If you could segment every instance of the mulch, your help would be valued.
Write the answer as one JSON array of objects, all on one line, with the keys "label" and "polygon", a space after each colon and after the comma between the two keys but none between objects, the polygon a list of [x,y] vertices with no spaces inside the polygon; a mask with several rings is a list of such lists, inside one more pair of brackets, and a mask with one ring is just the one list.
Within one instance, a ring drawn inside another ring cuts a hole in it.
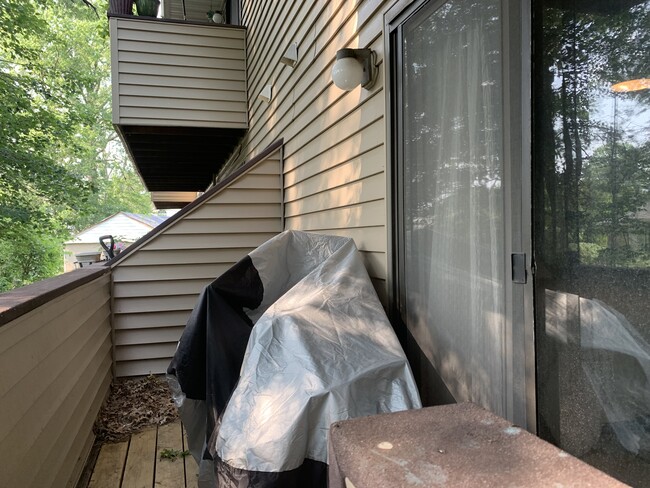
[{"label": "mulch", "polygon": [[109,397],[99,414],[94,426],[97,443],[116,442],[126,440],[131,435],[154,425],[162,425],[176,421],[178,417],[177,409],[173,402],[171,393],[164,377],[151,375],[143,378],[118,378],[113,381]]}]

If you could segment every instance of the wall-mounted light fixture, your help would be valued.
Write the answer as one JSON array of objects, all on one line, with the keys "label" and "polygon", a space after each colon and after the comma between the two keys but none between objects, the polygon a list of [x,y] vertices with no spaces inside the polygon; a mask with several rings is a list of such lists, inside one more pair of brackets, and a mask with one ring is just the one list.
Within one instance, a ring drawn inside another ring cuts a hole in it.
[{"label": "wall-mounted light fixture", "polygon": [[281,63],[294,68],[297,63],[298,57],[298,46],[295,42],[289,45],[284,55],[280,58]]},{"label": "wall-mounted light fixture", "polygon": [[633,92],[650,89],[650,78],[643,78],[637,79],[629,80],[618,83],[611,86],[611,90],[618,93]]},{"label": "wall-mounted light fixture", "polygon": [[371,89],[375,82],[377,77],[376,56],[375,52],[370,49],[353,49],[345,48],[337,51],[336,60],[332,69],[332,79],[335,85],[344,90],[351,90],[360,85],[364,88]]},{"label": "wall-mounted light fixture", "polygon": [[258,98],[264,102],[269,103],[271,103],[270,102],[272,98],[272,85],[266,85],[259,94]]}]

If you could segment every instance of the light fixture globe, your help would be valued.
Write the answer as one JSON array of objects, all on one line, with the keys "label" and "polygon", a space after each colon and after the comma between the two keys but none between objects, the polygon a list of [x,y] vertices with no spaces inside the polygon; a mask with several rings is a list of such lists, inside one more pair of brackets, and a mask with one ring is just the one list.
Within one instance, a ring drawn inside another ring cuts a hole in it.
[{"label": "light fixture globe", "polygon": [[374,52],[369,49],[340,49],[336,55],[336,60],[332,69],[332,79],[335,85],[341,89],[348,91],[353,89],[360,85],[369,90],[374,84],[376,77],[376,67],[374,64]]},{"label": "light fixture globe", "polygon": [[335,85],[341,89],[347,91],[352,90],[361,84],[363,77],[363,67],[355,57],[345,57],[336,60],[332,69],[332,79]]},{"label": "light fixture globe", "polygon": [[643,90],[650,89],[650,78],[642,78],[636,79],[628,80],[621,82],[615,84],[610,87],[613,92],[619,93],[634,92]]}]

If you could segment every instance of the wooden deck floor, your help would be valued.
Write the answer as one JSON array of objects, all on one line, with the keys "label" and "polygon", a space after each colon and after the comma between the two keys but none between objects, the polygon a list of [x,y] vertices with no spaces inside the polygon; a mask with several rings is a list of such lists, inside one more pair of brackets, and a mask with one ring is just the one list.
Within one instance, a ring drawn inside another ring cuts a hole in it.
[{"label": "wooden deck floor", "polygon": [[160,456],[165,449],[183,453],[187,446],[181,422],[171,424],[149,429],[134,435],[127,441],[111,444],[105,444],[101,447],[88,487],[91,488],[195,488],[197,484],[197,465],[191,456],[179,456],[172,460]]}]

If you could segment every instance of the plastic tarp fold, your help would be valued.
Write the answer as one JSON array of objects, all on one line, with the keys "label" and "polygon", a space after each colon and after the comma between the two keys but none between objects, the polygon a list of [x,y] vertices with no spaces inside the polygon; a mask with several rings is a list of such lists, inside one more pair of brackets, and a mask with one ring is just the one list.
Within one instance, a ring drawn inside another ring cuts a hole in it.
[{"label": "plastic tarp fold", "polygon": [[[326,486],[327,434],[332,422],[362,416],[421,407],[414,380],[403,352],[379,301],[353,239],[291,231],[287,231],[266,242],[204,289],[189,320],[168,371],[182,417],[191,435],[190,443],[203,448],[205,486],[249,486],[253,487]],[[207,471],[218,472],[217,480],[210,480]]]}]

